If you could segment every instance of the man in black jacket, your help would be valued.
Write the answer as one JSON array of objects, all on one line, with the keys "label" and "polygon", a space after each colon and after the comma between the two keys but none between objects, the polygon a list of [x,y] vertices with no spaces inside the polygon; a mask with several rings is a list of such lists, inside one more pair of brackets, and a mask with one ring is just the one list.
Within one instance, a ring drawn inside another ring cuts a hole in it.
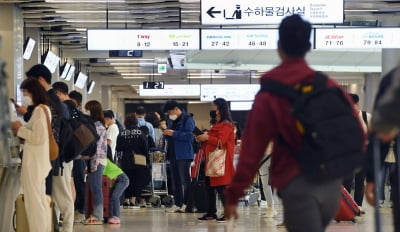
[{"label": "man in black jacket", "polygon": [[[375,101],[375,108],[373,112],[372,122],[373,133],[370,137],[370,141],[368,149],[367,183],[365,191],[366,199],[371,205],[375,205],[375,198],[374,189],[375,187],[373,171],[373,139],[377,138],[380,140],[381,150],[384,145],[395,139],[398,135],[400,124],[400,79],[399,67],[396,67],[382,78]],[[400,219],[399,185],[398,170],[396,167],[395,171],[390,174],[393,179],[392,188],[391,190],[393,195],[393,216],[394,232],[400,232]],[[385,152],[381,152],[380,161],[382,165],[386,155]]]}]

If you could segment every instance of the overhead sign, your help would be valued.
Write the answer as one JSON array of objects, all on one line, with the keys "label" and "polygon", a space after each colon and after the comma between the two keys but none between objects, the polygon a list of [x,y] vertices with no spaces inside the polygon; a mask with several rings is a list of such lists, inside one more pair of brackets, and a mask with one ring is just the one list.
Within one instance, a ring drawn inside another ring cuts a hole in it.
[{"label": "overhead sign", "polygon": [[197,98],[200,94],[200,85],[196,84],[192,84],[188,85],[164,85],[164,89],[145,89],[143,85],[139,85],[139,95],[142,96],[171,96],[181,97],[186,96],[184,97],[193,96],[197,96]]},{"label": "overhead sign", "polygon": [[203,29],[201,35],[201,49],[207,50],[228,49],[258,49],[277,49],[278,33],[278,29],[234,29],[236,30],[228,29]]},{"label": "overhead sign", "polygon": [[254,100],[255,96],[260,88],[260,84],[208,84],[206,85],[201,85],[200,100],[203,101],[212,101],[218,98],[223,98],[228,101],[250,101]]},{"label": "overhead sign", "polygon": [[164,89],[164,81],[154,81],[152,82],[147,81],[143,82],[143,88],[146,89]]},{"label": "overhead sign", "polygon": [[249,25],[264,24],[279,24],[284,17],[294,14],[298,14],[315,24],[343,23],[344,17],[344,0],[284,0],[271,0],[267,1],[263,0],[245,0],[227,1],[201,0],[201,23],[204,25],[232,25],[245,24]]},{"label": "overhead sign", "polygon": [[158,64],[157,67],[157,72],[160,73],[167,73],[167,64]]},{"label": "overhead sign", "polygon": [[315,49],[324,49],[347,48],[400,48],[400,28],[351,28],[347,29],[316,29],[315,44]]},{"label": "overhead sign", "polygon": [[106,30],[96,29],[92,30],[90,28],[87,32],[88,38],[88,50],[199,50],[199,29],[181,29],[169,30],[165,29],[149,30],[134,30],[124,29]]}]

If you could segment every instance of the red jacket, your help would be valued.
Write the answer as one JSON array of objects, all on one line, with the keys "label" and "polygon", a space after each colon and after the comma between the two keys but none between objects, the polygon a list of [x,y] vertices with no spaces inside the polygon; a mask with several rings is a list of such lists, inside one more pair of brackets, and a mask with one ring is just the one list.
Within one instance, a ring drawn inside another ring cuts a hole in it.
[{"label": "red jacket", "polygon": [[[266,148],[270,141],[274,142],[271,162],[270,177],[270,184],[279,191],[283,188],[295,177],[301,173],[299,164],[292,154],[290,150],[280,143],[276,141],[278,135],[282,136],[285,141],[292,146],[292,149],[299,150],[302,142],[302,137],[295,127],[295,121],[290,111],[291,107],[289,100],[283,97],[266,92],[263,92],[256,95],[252,108],[248,115],[246,124],[242,138],[241,150],[238,164],[234,178],[231,184],[226,190],[227,202],[234,205],[243,194],[243,190],[250,185],[254,176],[258,170]],[[281,63],[280,65],[263,75],[260,82],[267,80],[277,80],[292,86],[303,81],[312,81],[315,76],[315,71],[310,68],[304,59],[300,58],[292,58]],[[328,79],[327,86],[339,86],[334,80]]]},{"label": "red jacket", "polygon": [[234,156],[234,128],[232,123],[228,122],[219,122],[211,127],[208,132],[209,138],[205,145],[205,150],[204,155],[205,153],[206,163],[208,160],[208,154],[216,148],[219,140],[221,141],[222,147],[226,149],[225,170],[225,175],[220,177],[210,177],[210,186],[214,187],[215,186],[222,186],[230,184],[233,177],[235,171],[233,162]]}]

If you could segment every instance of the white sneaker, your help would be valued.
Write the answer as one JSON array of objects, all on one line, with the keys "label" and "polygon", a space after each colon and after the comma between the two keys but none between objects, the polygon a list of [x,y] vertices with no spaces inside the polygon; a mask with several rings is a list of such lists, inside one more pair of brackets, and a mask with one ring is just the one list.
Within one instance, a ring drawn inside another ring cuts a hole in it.
[{"label": "white sneaker", "polygon": [[264,216],[266,218],[271,218],[277,215],[279,213],[273,208],[275,207],[268,207]]},{"label": "white sneaker", "polygon": [[82,214],[77,211],[74,213],[74,223],[81,223],[86,219],[84,214]]},{"label": "white sneaker", "polygon": [[172,207],[165,210],[166,213],[174,213],[181,207],[176,206],[178,205],[173,205]]},{"label": "white sneaker", "polygon": [[186,206],[184,203],[182,206],[175,210],[177,211],[174,212],[179,213],[185,213],[186,207]]}]

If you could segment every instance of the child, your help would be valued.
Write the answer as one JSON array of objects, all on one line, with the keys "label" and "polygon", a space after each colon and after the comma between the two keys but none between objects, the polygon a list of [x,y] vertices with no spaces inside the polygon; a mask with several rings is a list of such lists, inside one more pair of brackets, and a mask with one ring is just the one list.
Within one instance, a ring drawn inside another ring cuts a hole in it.
[{"label": "child", "polygon": [[111,224],[120,224],[120,198],[129,184],[129,179],[127,175],[115,164],[114,164],[108,157],[106,166],[103,172],[103,175],[107,176],[112,182],[112,192],[110,202],[110,219],[107,221]]}]

